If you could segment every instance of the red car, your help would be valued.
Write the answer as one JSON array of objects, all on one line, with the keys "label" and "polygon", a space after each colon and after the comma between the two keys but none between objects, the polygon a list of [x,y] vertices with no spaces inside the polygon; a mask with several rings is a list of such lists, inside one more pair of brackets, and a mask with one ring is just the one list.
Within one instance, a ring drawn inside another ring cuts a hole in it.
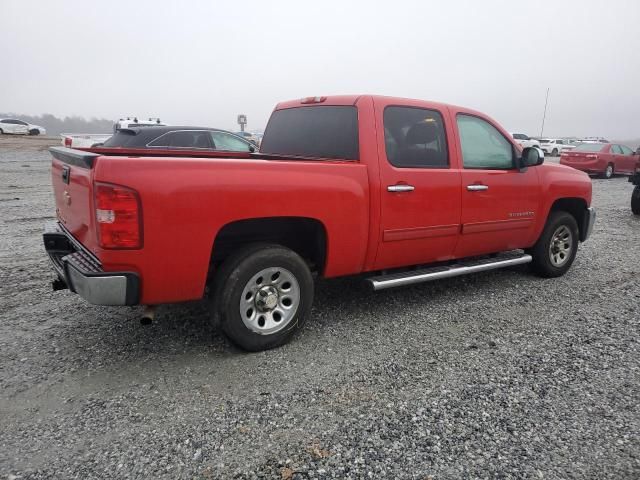
[{"label": "red car", "polygon": [[307,98],[278,104],[269,121],[259,153],[232,156],[223,152],[159,152],[132,155],[106,148],[100,153],[53,147],[52,178],[58,220],[46,229],[43,242],[58,276],[54,288],[68,288],[92,303],[106,305],[151,305],[209,298],[211,316],[235,343],[248,350],[262,350],[283,344],[301,327],[311,311],[315,279],[367,273],[369,283],[376,290],[528,263],[539,276],[558,277],[570,269],[581,241],[588,239],[596,217],[591,205],[592,183],[586,174],[557,164],[544,165],[538,148],[520,148],[503,128],[484,114],[464,108],[417,100],[363,95]]},{"label": "red car", "polygon": [[600,175],[609,180],[615,174],[625,174],[632,175],[635,171],[635,166],[638,159],[630,148],[623,145],[605,143],[582,143],[572,150],[568,152],[562,152],[560,159],[560,164],[569,166],[587,173],[592,174]]}]

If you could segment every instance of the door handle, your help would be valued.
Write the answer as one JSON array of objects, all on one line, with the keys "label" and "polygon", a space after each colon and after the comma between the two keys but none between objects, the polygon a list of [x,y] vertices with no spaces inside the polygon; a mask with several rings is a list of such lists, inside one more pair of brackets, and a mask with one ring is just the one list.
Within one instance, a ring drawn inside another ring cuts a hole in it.
[{"label": "door handle", "polygon": [[386,189],[390,192],[410,192],[415,190],[415,187],[411,185],[403,184],[397,184],[395,185],[389,185]]},{"label": "door handle", "polygon": [[490,188],[486,185],[478,184],[471,184],[473,185],[468,185],[467,188],[468,191],[485,191],[489,189]]}]

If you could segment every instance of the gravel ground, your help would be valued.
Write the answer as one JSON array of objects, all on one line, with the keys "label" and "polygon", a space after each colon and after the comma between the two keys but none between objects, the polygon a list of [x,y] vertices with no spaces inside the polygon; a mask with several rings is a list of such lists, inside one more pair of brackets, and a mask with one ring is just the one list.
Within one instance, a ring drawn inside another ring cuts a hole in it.
[{"label": "gravel ground", "polygon": [[594,181],[594,202],[599,216],[592,239],[582,246],[572,270],[561,279],[542,280],[529,275],[524,267],[376,293],[369,291],[358,278],[318,283],[313,314],[304,332],[285,348],[250,355],[237,350],[207,324],[203,304],[197,303],[161,307],[153,326],[139,325],[139,309],[96,307],[67,292],[52,292],[48,283],[52,277],[41,244],[41,226],[53,213],[46,138],[0,141],[0,479],[179,478],[377,478],[446,479],[469,478],[640,478],[640,330],[640,220],[629,212],[631,185],[623,178]]}]

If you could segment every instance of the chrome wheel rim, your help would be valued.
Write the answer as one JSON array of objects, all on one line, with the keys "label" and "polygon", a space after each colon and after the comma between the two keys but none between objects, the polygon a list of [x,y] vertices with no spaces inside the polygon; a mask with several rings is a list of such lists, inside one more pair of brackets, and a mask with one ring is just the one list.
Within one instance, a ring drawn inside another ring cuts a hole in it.
[{"label": "chrome wheel rim", "polygon": [[605,174],[606,178],[611,178],[613,174],[613,167],[612,165],[608,165],[605,171]]},{"label": "chrome wheel rim", "polygon": [[239,307],[241,317],[245,326],[253,332],[263,335],[273,334],[285,328],[293,319],[297,311],[300,301],[300,286],[295,276],[287,269],[275,267],[271,267],[262,270],[252,276],[245,286],[241,295]]},{"label": "chrome wheel rim", "polygon": [[561,267],[569,260],[573,247],[573,235],[570,229],[565,224],[556,229],[553,235],[552,234],[549,250],[549,257],[552,264],[556,267]]}]

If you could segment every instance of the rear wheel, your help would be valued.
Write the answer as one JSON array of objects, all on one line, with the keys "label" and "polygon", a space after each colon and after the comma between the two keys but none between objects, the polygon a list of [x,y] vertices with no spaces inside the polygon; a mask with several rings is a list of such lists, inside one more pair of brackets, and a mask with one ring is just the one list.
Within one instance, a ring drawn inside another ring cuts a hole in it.
[{"label": "rear wheel", "polygon": [[556,156],[558,156],[558,151],[555,147],[552,151],[551,155],[555,157]]},{"label": "rear wheel", "polygon": [[245,350],[260,351],[280,346],[289,341],[296,332],[301,329],[310,311],[313,299],[313,278],[305,262],[297,253],[278,245],[266,245],[262,244],[247,247],[230,256],[223,264],[215,277],[212,311],[215,320],[219,320],[222,329],[233,342]]},{"label": "rear wheel", "polygon": [[610,163],[609,163],[606,168],[603,174],[603,177],[606,179],[610,179],[613,177],[614,171],[614,165]]},{"label": "rear wheel", "polygon": [[640,185],[636,185],[632,193],[631,200],[631,209],[634,215],[640,215]]},{"label": "rear wheel", "polygon": [[0,135],[4,134],[4,132],[0,127]]},{"label": "rear wheel", "polygon": [[577,252],[579,237],[577,222],[572,215],[564,211],[555,211],[550,214],[542,234],[530,252],[533,258],[531,266],[533,270],[537,275],[548,278],[563,276],[573,263]]}]

